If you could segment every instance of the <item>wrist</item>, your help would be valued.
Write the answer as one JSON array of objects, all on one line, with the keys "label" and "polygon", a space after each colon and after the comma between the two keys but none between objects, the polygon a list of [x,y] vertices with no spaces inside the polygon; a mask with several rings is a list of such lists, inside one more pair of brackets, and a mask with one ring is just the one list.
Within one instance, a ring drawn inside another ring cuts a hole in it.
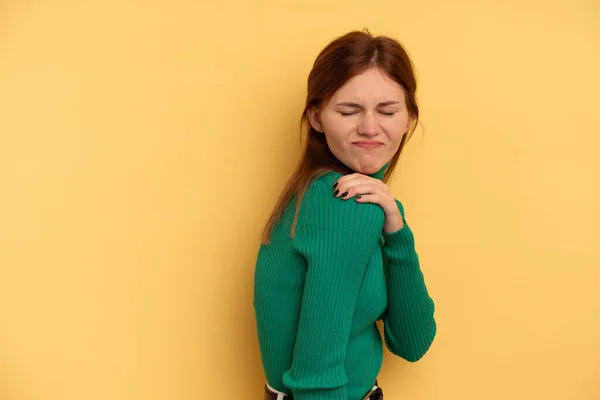
[{"label": "wrist", "polygon": [[386,220],[384,224],[384,232],[390,234],[398,231],[404,227],[404,222],[400,213],[398,211],[398,215],[393,217],[386,217]]}]

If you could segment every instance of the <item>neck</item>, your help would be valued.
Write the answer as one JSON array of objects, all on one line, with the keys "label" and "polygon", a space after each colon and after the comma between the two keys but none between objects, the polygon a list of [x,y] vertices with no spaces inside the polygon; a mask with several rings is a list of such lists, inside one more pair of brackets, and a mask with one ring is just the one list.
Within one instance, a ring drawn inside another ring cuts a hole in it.
[{"label": "neck", "polygon": [[380,180],[383,180],[385,173],[389,165],[389,162],[388,162],[378,171],[372,174],[367,175],[369,176]]}]

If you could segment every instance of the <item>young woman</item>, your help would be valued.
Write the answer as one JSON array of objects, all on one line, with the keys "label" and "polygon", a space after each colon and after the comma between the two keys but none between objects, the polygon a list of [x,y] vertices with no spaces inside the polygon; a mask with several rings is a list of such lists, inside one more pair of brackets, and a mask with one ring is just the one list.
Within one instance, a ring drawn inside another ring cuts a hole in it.
[{"label": "young woman", "polygon": [[411,61],[402,45],[392,38],[354,31],[334,40],[319,54],[309,75],[307,95],[302,121],[308,128],[306,143],[298,166],[285,187],[266,225],[256,264],[254,302],[260,351],[266,379],[264,400],[383,399],[382,390],[376,385],[383,358],[383,344],[376,322],[383,319],[385,344],[392,353],[409,361],[417,361],[427,352],[435,336],[434,304],[428,293],[415,249],[413,235],[406,222],[402,204],[394,198],[387,184],[405,144],[417,124],[419,112],[415,97],[416,82]]}]

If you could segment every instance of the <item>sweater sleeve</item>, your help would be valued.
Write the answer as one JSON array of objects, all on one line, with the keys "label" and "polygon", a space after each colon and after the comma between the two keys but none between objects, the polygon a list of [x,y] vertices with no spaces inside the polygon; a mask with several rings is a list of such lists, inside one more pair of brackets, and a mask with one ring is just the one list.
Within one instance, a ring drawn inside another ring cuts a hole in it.
[{"label": "sweater sleeve", "polygon": [[348,381],[344,366],[354,310],[362,280],[368,263],[374,251],[378,248],[384,222],[384,212],[377,206],[333,197],[332,179],[314,182],[315,187],[294,238],[294,247],[306,260],[307,266],[297,334],[291,368],[283,374],[284,385],[291,389],[296,400],[347,400],[346,385]]},{"label": "sweater sleeve", "polygon": [[392,353],[408,361],[414,362],[422,358],[429,348],[436,334],[437,325],[434,316],[434,303],[428,293],[420,266],[418,255],[415,249],[413,233],[406,222],[402,204],[396,200],[404,221],[404,227],[394,233],[383,233],[385,243],[383,249],[383,253],[387,271],[388,301],[388,308],[384,317],[384,336],[386,345]]}]

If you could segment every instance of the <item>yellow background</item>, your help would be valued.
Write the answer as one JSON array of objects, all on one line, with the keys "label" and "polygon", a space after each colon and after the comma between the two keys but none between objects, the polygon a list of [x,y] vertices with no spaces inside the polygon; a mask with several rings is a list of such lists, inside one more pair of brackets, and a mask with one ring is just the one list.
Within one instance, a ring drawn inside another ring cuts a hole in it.
[{"label": "yellow background", "polygon": [[414,365],[386,354],[380,381],[389,399],[499,399],[600,400],[600,116],[598,98],[600,91],[600,3],[594,0],[564,1],[289,1],[266,0],[225,2],[171,1],[2,1],[0,7],[0,400],[48,400],[261,399],[264,381],[257,344],[252,303],[252,278],[259,233],[282,186],[298,159],[298,121],[304,101],[306,78],[316,54],[333,38],[348,31],[368,27],[374,34],[390,34],[405,43],[417,67],[423,124],[409,143],[393,183],[394,194],[405,203],[430,291],[437,304],[438,336],[427,356]]}]

